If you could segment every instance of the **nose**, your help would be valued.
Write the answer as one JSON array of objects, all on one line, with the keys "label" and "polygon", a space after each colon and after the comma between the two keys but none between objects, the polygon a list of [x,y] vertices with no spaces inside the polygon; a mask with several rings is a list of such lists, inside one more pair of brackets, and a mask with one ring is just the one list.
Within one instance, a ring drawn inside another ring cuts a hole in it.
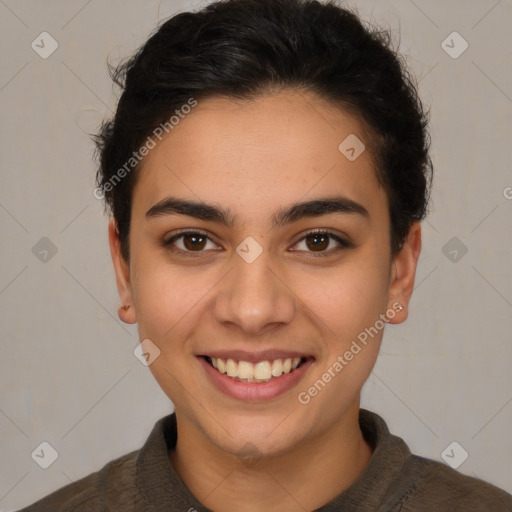
[{"label": "nose", "polygon": [[296,303],[292,289],[286,282],[286,278],[276,265],[272,265],[269,255],[264,251],[256,260],[249,263],[235,253],[234,258],[234,267],[220,284],[213,308],[213,312],[215,320],[225,326],[236,327],[246,335],[257,336],[278,328],[290,323],[296,313]]}]

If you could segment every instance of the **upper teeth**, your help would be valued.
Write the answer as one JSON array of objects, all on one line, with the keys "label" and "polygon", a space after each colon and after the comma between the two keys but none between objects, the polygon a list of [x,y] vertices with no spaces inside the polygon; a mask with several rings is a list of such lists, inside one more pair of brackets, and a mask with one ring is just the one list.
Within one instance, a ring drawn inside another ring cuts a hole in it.
[{"label": "upper teeth", "polygon": [[229,377],[242,379],[250,382],[261,381],[267,381],[274,377],[279,377],[284,373],[288,373],[297,368],[302,358],[292,358],[261,361],[255,364],[245,361],[236,361],[232,359],[225,359],[210,357],[212,364],[219,372],[227,374]]}]

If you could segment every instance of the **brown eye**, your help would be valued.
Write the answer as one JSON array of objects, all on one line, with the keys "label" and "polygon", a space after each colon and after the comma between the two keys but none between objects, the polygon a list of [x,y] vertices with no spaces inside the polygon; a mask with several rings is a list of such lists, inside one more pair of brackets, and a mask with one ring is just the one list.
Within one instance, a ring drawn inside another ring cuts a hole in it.
[{"label": "brown eye", "polygon": [[196,253],[199,255],[209,249],[217,249],[218,247],[206,234],[194,231],[190,231],[188,232],[183,232],[174,236],[169,239],[162,242],[163,246],[174,252],[186,254]]},{"label": "brown eye", "polygon": [[188,234],[183,236],[183,244],[187,250],[195,251],[196,250],[201,250],[206,246],[207,237],[199,234]]},{"label": "brown eye", "polygon": [[328,235],[322,234],[313,234],[309,235],[305,238],[308,249],[315,251],[321,251],[325,250],[329,246],[330,238]]},{"label": "brown eye", "polygon": [[306,234],[296,245],[297,249],[294,251],[309,253],[316,253],[317,256],[327,256],[338,252],[344,249],[352,246],[351,243],[332,233],[325,231],[314,231]]}]

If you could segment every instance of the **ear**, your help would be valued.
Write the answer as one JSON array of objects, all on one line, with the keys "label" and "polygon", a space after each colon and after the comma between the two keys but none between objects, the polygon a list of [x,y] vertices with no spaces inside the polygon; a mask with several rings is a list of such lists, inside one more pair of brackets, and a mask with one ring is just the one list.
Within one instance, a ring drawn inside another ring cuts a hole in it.
[{"label": "ear", "polygon": [[[388,308],[396,313],[393,317],[389,316],[389,323],[399,324],[403,322],[407,319],[409,302],[414,288],[415,277],[417,264],[421,250],[421,227],[419,222],[414,222],[411,227],[407,237],[400,251],[396,256],[392,264],[391,273],[391,278],[389,290],[389,301]],[[398,304],[402,306],[403,310],[399,308]]]},{"label": "ear", "polygon": [[120,305],[118,311],[119,318],[125,323],[132,324],[136,322],[136,316],[133,298],[132,296],[130,276],[130,269],[129,265],[125,260],[121,252],[121,243],[119,237],[116,220],[112,218],[109,223],[108,228],[109,241],[112,260],[115,272],[117,286],[120,299]]}]

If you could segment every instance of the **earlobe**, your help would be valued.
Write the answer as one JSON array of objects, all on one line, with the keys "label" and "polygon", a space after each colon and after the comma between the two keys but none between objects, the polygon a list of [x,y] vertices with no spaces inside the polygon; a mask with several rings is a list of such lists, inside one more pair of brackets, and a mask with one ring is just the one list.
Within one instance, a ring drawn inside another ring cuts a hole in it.
[{"label": "earlobe", "polygon": [[110,250],[116,278],[116,282],[120,300],[120,305],[118,309],[118,316],[124,323],[132,324],[136,322],[136,317],[131,288],[130,269],[129,265],[124,258],[121,252],[121,245],[118,233],[117,224],[113,217],[109,223],[108,229]]},{"label": "earlobe", "polygon": [[[408,314],[408,307],[414,287],[416,270],[419,257],[421,250],[421,226],[419,222],[414,222],[411,226],[407,237],[400,251],[396,256],[393,262],[393,267],[392,278],[389,290],[389,300],[388,309],[394,311],[395,315],[389,317],[389,323],[393,323],[397,324],[406,321]],[[397,307],[398,303],[402,309]]]},{"label": "earlobe", "polygon": [[[118,315],[120,319],[124,322],[128,324],[132,324],[136,322],[135,310],[133,309],[131,304],[125,304],[127,305],[123,305],[119,306],[118,311]],[[131,310],[129,309],[132,308]]]}]

